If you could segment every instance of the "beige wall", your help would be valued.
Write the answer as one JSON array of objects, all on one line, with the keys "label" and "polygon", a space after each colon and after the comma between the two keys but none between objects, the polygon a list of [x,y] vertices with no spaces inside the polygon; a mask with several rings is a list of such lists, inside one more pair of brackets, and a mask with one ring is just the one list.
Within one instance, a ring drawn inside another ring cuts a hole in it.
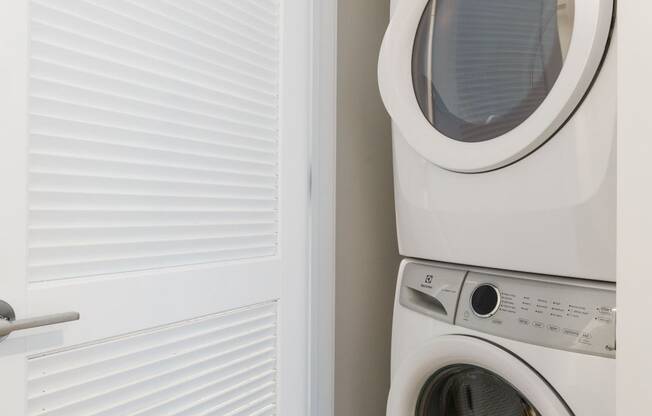
[{"label": "beige wall", "polygon": [[650,315],[652,300],[652,109],[651,101],[652,93],[652,50],[649,46],[652,36],[652,2],[648,0],[623,0],[618,2],[618,183],[618,290],[618,331],[617,386],[618,416],[641,415],[652,415],[652,337]]},{"label": "beige wall", "polygon": [[378,416],[384,414],[389,382],[391,327],[394,287],[399,259],[396,244],[393,198],[390,121],[382,105],[377,88],[376,66],[379,47],[389,16],[389,0],[357,0],[338,2],[338,92],[336,248],[335,379],[335,416]]}]

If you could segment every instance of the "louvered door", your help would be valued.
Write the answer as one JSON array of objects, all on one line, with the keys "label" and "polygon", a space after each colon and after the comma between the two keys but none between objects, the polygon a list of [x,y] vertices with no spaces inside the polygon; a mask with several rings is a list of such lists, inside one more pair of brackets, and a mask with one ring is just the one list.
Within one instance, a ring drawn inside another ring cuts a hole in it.
[{"label": "louvered door", "polygon": [[0,298],[13,305],[18,318],[75,310],[82,315],[80,321],[13,333],[0,344],[0,414],[9,416],[150,415],[305,415],[307,410],[307,255],[310,52],[310,2],[298,0],[27,0],[6,3],[0,18],[0,187],[3,197],[0,206]]}]

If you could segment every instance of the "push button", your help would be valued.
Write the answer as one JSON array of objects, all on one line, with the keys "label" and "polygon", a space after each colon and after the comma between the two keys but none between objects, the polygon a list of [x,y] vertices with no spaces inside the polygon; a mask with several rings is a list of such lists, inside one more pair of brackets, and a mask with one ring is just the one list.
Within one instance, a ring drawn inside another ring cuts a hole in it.
[{"label": "push button", "polygon": [[579,331],[571,329],[565,328],[563,332],[566,335],[578,337],[579,335]]},{"label": "push button", "polygon": [[560,327],[556,325],[550,324],[549,326],[548,324],[548,329],[552,332],[558,333],[560,331]]}]

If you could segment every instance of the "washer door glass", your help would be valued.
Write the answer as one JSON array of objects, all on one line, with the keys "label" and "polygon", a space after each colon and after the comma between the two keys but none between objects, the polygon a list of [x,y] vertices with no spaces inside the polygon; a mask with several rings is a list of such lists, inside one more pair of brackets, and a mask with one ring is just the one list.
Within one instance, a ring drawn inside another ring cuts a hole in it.
[{"label": "washer door glass", "polygon": [[430,0],[421,18],[416,35],[412,59],[412,77],[418,104],[428,120],[439,132],[452,139],[464,142],[480,142],[498,137],[520,125],[538,108],[552,88],[559,75],[570,44],[574,17],[574,0]]},{"label": "washer door glass", "polygon": [[448,367],[439,371],[430,378],[422,390],[417,405],[416,416],[542,416],[512,385],[490,371],[471,365],[461,364]]}]

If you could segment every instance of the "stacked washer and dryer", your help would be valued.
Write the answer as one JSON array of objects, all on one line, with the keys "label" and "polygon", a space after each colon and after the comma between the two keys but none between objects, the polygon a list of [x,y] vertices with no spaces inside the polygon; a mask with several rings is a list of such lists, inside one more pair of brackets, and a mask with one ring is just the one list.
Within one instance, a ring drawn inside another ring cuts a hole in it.
[{"label": "stacked washer and dryer", "polygon": [[616,301],[615,294],[616,127],[615,0],[393,0],[391,19],[379,56],[379,83],[383,100],[392,118],[396,209],[400,252],[405,258],[399,272],[393,324],[391,388],[387,416],[615,416]]}]

